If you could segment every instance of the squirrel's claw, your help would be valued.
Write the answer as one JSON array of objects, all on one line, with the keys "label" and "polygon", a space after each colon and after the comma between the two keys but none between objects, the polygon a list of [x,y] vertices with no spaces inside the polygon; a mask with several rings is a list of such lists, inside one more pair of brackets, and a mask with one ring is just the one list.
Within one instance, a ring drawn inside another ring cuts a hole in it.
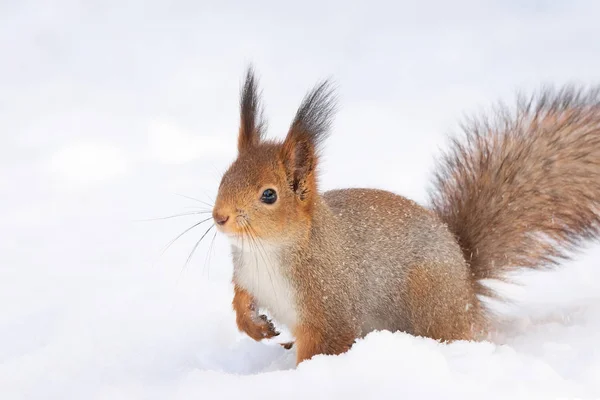
[{"label": "squirrel's claw", "polygon": [[288,350],[292,348],[294,344],[294,343],[292,340],[291,342],[281,343],[280,344],[284,349]]},{"label": "squirrel's claw", "polygon": [[262,332],[263,338],[271,338],[280,335],[280,332],[276,330],[275,326],[271,320],[267,318],[268,317],[264,314],[259,316],[260,321],[259,323],[262,327]]},{"label": "squirrel's claw", "polygon": [[238,315],[238,327],[240,331],[244,332],[254,340],[258,341],[275,337],[281,333],[276,329],[272,321],[268,319],[265,315],[260,315],[251,317],[246,314],[242,315]]}]

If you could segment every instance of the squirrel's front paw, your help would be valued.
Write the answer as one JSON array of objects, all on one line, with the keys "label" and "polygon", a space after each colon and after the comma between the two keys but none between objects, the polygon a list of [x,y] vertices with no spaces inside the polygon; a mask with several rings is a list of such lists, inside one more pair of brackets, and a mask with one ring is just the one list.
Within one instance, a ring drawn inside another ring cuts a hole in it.
[{"label": "squirrel's front paw", "polygon": [[259,323],[260,331],[262,335],[262,338],[271,338],[279,335],[280,333],[281,332],[277,331],[272,321],[268,319],[266,315],[261,315],[257,318],[259,318]]},{"label": "squirrel's front paw", "polygon": [[254,299],[248,292],[235,284],[234,289],[234,298],[232,304],[236,314],[236,322],[239,330],[246,333],[252,338],[257,341],[274,337],[280,334],[275,328],[274,324],[264,315],[258,315],[258,308]]},{"label": "squirrel's front paw", "polygon": [[279,335],[280,333],[276,329],[272,321],[270,320],[264,315],[251,316],[247,315],[247,318],[238,318],[238,328],[247,334],[252,338],[257,341],[264,339],[268,339]]}]

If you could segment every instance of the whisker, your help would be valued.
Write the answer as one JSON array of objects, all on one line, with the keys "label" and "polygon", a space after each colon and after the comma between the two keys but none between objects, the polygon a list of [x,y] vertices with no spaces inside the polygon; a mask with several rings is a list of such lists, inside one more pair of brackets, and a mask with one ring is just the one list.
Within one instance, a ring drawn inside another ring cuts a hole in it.
[{"label": "whisker", "polygon": [[[254,256],[255,260],[255,266],[259,266],[258,259],[258,249],[253,238],[253,236],[246,224],[245,220],[242,224],[242,226],[245,236],[247,236],[250,247],[250,253]],[[258,268],[252,268],[252,276],[254,283],[254,287],[256,287],[258,292],[260,292],[260,280]]]},{"label": "whisker", "polygon": [[[274,269],[272,261],[272,259],[268,256],[263,243],[257,240],[257,245],[262,253],[263,261],[264,259],[267,269],[267,270],[273,291],[277,301],[277,291],[274,285],[272,275],[274,273]],[[254,233],[255,235],[256,237],[256,233]],[[252,226],[251,229],[253,230]]]},{"label": "whisker", "polygon": [[219,178],[223,175],[222,171],[219,171],[213,163],[210,163],[210,165],[213,170],[213,172],[216,174],[212,177],[218,182],[221,178]]},{"label": "whisker", "polygon": [[[245,231],[249,239],[249,243],[251,244],[251,252],[255,260],[255,266],[259,266],[258,252],[258,248],[255,240],[252,233],[246,225]],[[261,281],[260,276],[260,272],[258,268],[254,268],[253,271],[253,278],[255,282],[255,286],[257,287],[258,292],[260,292],[260,283]]]},{"label": "whisker", "polygon": [[248,228],[251,232],[253,238],[265,265],[266,270],[274,293],[276,301],[278,302],[277,295],[277,291],[274,284],[271,272],[273,272],[269,270],[273,270],[273,266],[264,248],[264,245],[256,239],[256,232],[249,222],[246,221]]},{"label": "whisker", "polygon": [[[259,264],[259,252],[258,245],[256,239],[254,236],[248,225],[246,229],[247,232],[251,243],[252,243],[252,253],[255,259],[255,265],[258,266]],[[256,285],[258,289],[259,293],[260,291],[260,284],[261,282],[260,271],[257,267],[254,271],[254,278],[257,283]]]},{"label": "whisker", "polygon": [[[257,240],[256,241],[260,252],[261,250],[263,260],[264,260],[267,272],[275,297],[275,298],[278,303],[278,296],[277,291],[273,282],[272,274],[275,274],[274,269],[272,259],[268,256],[263,243]],[[250,229],[254,232],[254,236],[256,237],[256,233],[250,225]]]},{"label": "whisker", "polygon": [[210,281],[210,261],[214,243],[217,235],[217,231],[215,230],[214,234],[211,241],[203,269],[207,269],[207,277]]},{"label": "whisker", "polygon": [[215,225],[214,224],[209,227],[196,243],[188,256],[184,265],[181,272],[186,268],[194,254],[199,245],[204,238],[210,231]]},{"label": "whisker", "polygon": [[244,257],[243,257],[245,249],[244,240],[244,235],[241,235],[240,238],[242,246],[242,250],[239,254],[239,259],[238,259],[241,265],[239,265],[243,268],[244,261]]},{"label": "whisker", "polygon": [[182,197],[199,202],[200,203],[205,205],[210,208],[213,208],[213,205],[199,199],[189,196],[176,193],[174,194],[181,197]]},{"label": "whisker", "polygon": [[[241,227],[243,231],[243,234],[241,235],[242,241],[242,246],[243,244],[243,238],[247,236],[250,237],[250,234],[247,229],[244,222],[242,222]],[[256,276],[256,272],[253,268],[252,271],[252,280],[254,281],[254,285],[252,285],[258,289],[256,290],[260,289],[258,283],[259,281]],[[252,242],[253,241],[249,240],[250,249],[250,253],[254,255],[255,257],[255,265],[258,265],[256,257],[254,254]],[[242,261],[244,252],[242,247]]]},{"label": "whisker", "polygon": [[202,208],[200,208],[196,206],[185,206],[184,208],[198,211],[207,212],[212,212],[212,209]]},{"label": "whisker", "polygon": [[195,211],[193,212],[189,212],[176,214],[164,217],[152,218],[148,219],[132,220],[135,222],[145,222],[163,220],[181,217],[186,216],[198,215],[212,213],[211,211]]},{"label": "whisker", "polygon": [[176,237],[162,250],[161,254],[162,256],[167,249],[176,241],[188,232],[198,226],[205,222],[206,222],[212,219],[212,217],[210,217],[196,223],[190,227],[188,228]]},{"label": "whisker", "polygon": [[203,189],[203,194],[213,205],[215,201],[214,201],[215,199],[205,191]]}]

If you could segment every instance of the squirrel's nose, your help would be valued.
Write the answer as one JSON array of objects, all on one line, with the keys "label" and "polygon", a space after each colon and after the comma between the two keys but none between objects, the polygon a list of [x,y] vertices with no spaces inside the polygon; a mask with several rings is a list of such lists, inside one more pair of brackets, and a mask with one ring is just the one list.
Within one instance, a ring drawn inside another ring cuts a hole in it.
[{"label": "squirrel's nose", "polygon": [[229,215],[227,215],[219,214],[218,212],[214,212],[213,215],[213,217],[215,221],[217,224],[222,226],[223,225],[229,220]]}]

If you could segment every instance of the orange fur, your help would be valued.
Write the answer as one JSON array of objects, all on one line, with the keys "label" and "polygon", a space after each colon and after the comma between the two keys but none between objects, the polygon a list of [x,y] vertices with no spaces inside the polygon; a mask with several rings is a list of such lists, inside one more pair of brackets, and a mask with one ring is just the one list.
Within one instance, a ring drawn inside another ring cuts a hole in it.
[{"label": "orange fur", "polygon": [[316,355],[320,354],[333,355],[344,353],[350,349],[355,339],[353,334],[336,336],[334,340],[323,332],[323,326],[318,326],[310,324],[304,324],[295,329],[294,334],[296,341],[297,354],[296,361],[297,364],[310,359]]},{"label": "orange fur", "polygon": [[259,315],[255,302],[252,296],[245,290],[234,284],[234,296],[232,304],[233,308],[236,313],[236,322],[239,330],[246,333],[253,339],[257,341],[278,336],[279,332],[275,330],[274,324],[263,315]]},{"label": "orange fur", "polygon": [[[257,341],[279,335],[271,322],[257,313],[258,304],[291,329],[296,341],[282,344],[286,348],[296,347],[298,364],[318,354],[339,354],[350,349],[355,340],[374,330],[402,331],[443,341],[473,340],[485,337],[489,315],[477,296],[493,294],[480,283],[485,278],[502,279],[503,275],[518,266],[540,269],[564,259],[586,239],[597,238],[600,232],[600,90],[545,92],[530,101],[518,103],[515,115],[501,109],[495,121],[475,121],[466,129],[464,141],[456,140],[437,171],[430,209],[390,192],[372,189],[341,189],[320,193],[317,180],[320,144],[327,135],[334,107],[332,93],[327,83],[320,84],[304,98],[283,143],[265,140],[256,80],[249,70],[242,93],[238,156],[223,176],[213,212],[219,230],[231,237],[234,260],[234,306],[238,328]],[[276,202],[263,199],[266,188],[277,192]]]}]

